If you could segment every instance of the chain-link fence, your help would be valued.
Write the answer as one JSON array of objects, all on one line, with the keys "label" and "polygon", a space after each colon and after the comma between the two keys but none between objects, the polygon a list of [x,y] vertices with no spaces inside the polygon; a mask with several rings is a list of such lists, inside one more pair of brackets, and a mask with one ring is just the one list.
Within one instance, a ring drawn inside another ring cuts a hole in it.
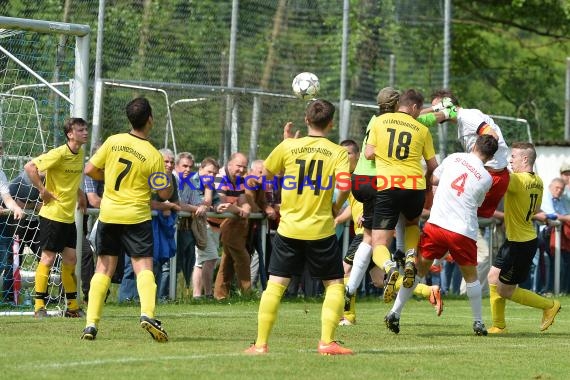
[{"label": "chain-link fence", "polygon": [[[172,122],[178,151],[192,151],[199,159],[207,155],[223,158],[231,150],[240,150],[252,157],[264,157],[280,139],[282,125],[291,119],[302,130],[305,102],[291,99],[291,80],[300,71],[312,71],[320,77],[321,96],[338,104],[341,95],[342,47],[346,48],[345,97],[359,101],[373,102],[379,89],[389,84],[399,88],[414,87],[426,92],[442,84],[442,60],[443,2],[387,1],[381,3],[373,0],[351,1],[347,9],[343,0],[293,0],[209,1],[189,2],[185,0],[162,1],[152,0],[105,1],[104,25],[97,24],[99,0],[67,0],[25,4],[14,0],[0,4],[0,12],[7,16],[86,24],[92,27],[90,72],[94,75],[98,27],[104,27],[101,60],[101,77],[106,81],[129,82],[166,91],[172,108]],[[103,96],[101,130],[102,138],[129,127],[123,112],[126,100],[138,94],[149,95],[147,91],[106,87]],[[153,101],[157,128],[151,137],[158,147],[165,145],[164,128],[168,124],[163,98]],[[350,121],[350,137],[360,140],[356,132],[368,122],[357,116]],[[412,41],[420,41],[427,49],[414,50]],[[343,15],[348,20],[346,36],[343,32]],[[182,99],[208,99],[192,102]],[[338,130],[331,138],[339,140]],[[57,55],[56,46],[51,55]]]}]

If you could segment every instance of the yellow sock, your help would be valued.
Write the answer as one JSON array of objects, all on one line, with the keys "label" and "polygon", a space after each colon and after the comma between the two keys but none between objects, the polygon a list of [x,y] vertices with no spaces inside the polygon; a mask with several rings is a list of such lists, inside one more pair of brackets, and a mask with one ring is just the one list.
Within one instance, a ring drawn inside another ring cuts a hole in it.
[{"label": "yellow sock", "polygon": [[266,288],[262,295],[259,306],[258,315],[258,329],[256,341],[256,345],[259,346],[267,344],[270,333],[277,318],[277,314],[279,309],[281,299],[286,289],[286,287],[273,281],[269,280]]},{"label": "yellow sock", "polygon": [[[356,311],[355,307],[356,297],[356,291],[351,297],[350,303],[350,307],[348,311],[344,310],[344,318],[351,322],[352,323],[354,323],[356,319]],[[348,282],[348,278],[346,277],[345,276],[344,281],[345,287]]]},{"label": "yellow sock", "polygon": [[67,303],[67,308],[70,310],[77,310],[79,307],[77,300],[77,282],[75,274],[75,265],[62,264],[61,274],[61,278],[66,297]]},{"label": "yellow sock", "polygon": [[106,295],[111,282],[111,278],[101,273],[95,273],[91,279],[88,299],[89,299],[86,317],[86,326],[92,325],[96,327],[102,316],[102,311]]},{"label": "yellow sock", "polygon": [[405,227],[405,237],[404,241],[405,245],[405,250],[413,249],[416,250],[419,242],[420,236],[420,230],[418,225],[411,225]]},{"label": "yellow sock", "polygon": [[431,294],[431,286],[421,283],[419,283],[413,291],[413,295],[419,296],[425,299],[429,299],[429,298]]},{"label": "yellow sock", "polygon": [[325,344],[331,343],[334,339],[336,329],[343,312],[344,298],[344,284],[333,284],[326,287],[325,297],[323,303],[321,317],[321,341]]},{"label": "yellow sock", "polygon": [[382,245],[379,245],[374,248],[372,257],[373,261],[379,268],[383,268],[384,272],[388,272],[390,268],[386,268],[386,263],[387,261],[391,261],[391,256],[389,251],[387,247]]},{"label": "yellow sock", "polygon": [[553,305],[553,301],[550,299],[541,296],[529,290],[517,287],[514,292],[510,299],[515,302],[523,305],[532,307],[540,309],[550,309]]},{"label": "yellow sock", "polygon": [[142,270],[137,276],[136,280],[137,284],[137,288],[140,300],[141,310],[141,315],[144,315],[150,318],[154,318],[155,313],[156,301],[156,296],[157,286],[155,280],[154,273],[150,270]]},{"label": "yellow sock", "polygon": [[40,262],[36,268],[35,279],[35,293],[36,295],[34,309],[36,311],[46,306],[45,305],[44,297],[47,297],[47,292],[48,280],[50,272],[50,267]]},{"label": "yellow sock", "polygon": [[494,327],[502,328],[506,328],[505,315],[505,307],[506,299],[499,296],[497,292],[497,286],[492,284],[489,285],[490,291],[490,302],[492,321]]}]

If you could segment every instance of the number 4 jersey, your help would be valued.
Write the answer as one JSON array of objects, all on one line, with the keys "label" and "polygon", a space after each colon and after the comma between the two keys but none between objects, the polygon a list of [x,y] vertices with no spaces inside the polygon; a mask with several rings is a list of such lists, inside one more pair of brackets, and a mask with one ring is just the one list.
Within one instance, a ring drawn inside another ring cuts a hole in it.
[{"label": "number 4 jersey", "polygon": [[478,220],[477,215],[477,209],[483,202],[485,195],[492,185],[492,179],[482,162],[477,156],[471,153],[456,153],[446,157],[436,169],[433,175],[439,179],[428,222],[450,231],[457,233],[477,241]]},{"label": "number 4 jersey", "polygon": [[150,202],[152,188],[149,184],[151,180],[151,175],[157,175],[154,173],[165,173],[163,157],[149,141],[127,133],[110,136],[97,151],[90,160],[93,165],[105,171],[105,180],[104,191],[101,203],[99,219],[105,223],[128,224],[137,224],[151,219]]},{"label": "number 4 jersey", "polygon": [[335,234],[332,212],[332,201],[336,180],[339,176],[350,177],[347,150],[323,137],[308,136],[301,138],[284,140],[274,149],[264,163],[265,168],[271,173],[275,174],[284,173],[280,184],[282,201],[280,211],[281,217],[278,229],[279,234],[289,238],[309,240],[316,240],[328,237]]}]

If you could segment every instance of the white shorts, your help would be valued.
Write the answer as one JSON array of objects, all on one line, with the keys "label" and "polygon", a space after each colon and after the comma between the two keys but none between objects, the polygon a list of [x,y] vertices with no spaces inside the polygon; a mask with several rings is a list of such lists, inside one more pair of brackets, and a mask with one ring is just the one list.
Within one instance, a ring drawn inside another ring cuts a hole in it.
[{"label": "white shorts", "polygon": [[202,264],[206,261],[213,260],[217,260],[219,257],[219,251],[220,233],[213,230],[211,226],[208,223],[207,228],[207,246],[205,250],[201,250],[196,246],[196,258],[195,267],[202,267]]}]

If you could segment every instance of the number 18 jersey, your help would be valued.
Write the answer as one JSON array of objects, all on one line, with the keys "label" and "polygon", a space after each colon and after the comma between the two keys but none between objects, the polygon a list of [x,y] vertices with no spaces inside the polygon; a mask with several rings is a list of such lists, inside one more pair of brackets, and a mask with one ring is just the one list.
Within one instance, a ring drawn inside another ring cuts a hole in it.
[{"label": "number 18 jersey", "polygon": [[151,219],[150,201],[152,189],[149,184],[150,178],[155,173],[165,173],[163,157],[149,141],[127,133],[110,136],[97,151],[90,160],[95,167],[105,170],[105,182],[103,195],[100,207],[99,219],[105,223],[128,224],[137,224]]},{"label": "number 18 jersey", "polygon": [[479,158],[471,153],[456,153],[448,156],[443,161],[436,169],[433,175],[439,179],[428,222],[450,231],[457,233],[477,241],[478,220],[477,215],[477,209],[483,202],[485,195],[492,185],[492,178]]},{"label": "number 18 jersey", "polygon": [[416,120],[412,116],[402,112],[383,114],[375,119],[370,129],[367,144],[375,147],[375,161],[378,178],[378,187],[381,189],[393,187],[400,187],[406,189],[421,190],[426,188],[424,172],[422,165],[422,157],[427,161],[435,156],[432,137],[428,128]]},{"label": "number 18 jersey", "polygon": [[316,240],[328,237],[335,234],[332,212],[332,199],[337,176],[344,176],[349,178],[349,169],[348,156],[345,148],[338,145],[323,137],[309,136],[297,139],[286,139],[274,149],[264,163],[265,168],[273,174],[284,173],[280,186],[282,199],[280,211],[281,217],[278,229],[279,234],[289,238],[309,240]]}]

